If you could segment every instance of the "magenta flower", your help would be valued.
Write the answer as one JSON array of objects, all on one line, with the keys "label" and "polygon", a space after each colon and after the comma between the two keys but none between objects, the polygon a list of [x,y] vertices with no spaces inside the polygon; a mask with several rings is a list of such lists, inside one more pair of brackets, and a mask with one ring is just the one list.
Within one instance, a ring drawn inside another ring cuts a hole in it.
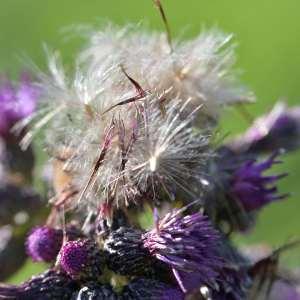
[{"label": "magenta flower", "polygon": [[39,90],[33,83],[27,73],[22,73],[18,86],[14,85],[10,80],[3,76],[0,80],[0,134],[4,136],[8,135],[11,128],[16,122],[21,120],[27,117],[35,111],[37,104],[37,100],[40,94]]},{"label": "magenta flower", "polygon": [[39,261],[50,262],[55,260],[58,253],[61,247],[63,239],[63,232],[61,229],[57,229],[46,226],[37,227],[32,230],[27,239],[26,244],[27,254],[35,261]]},{"label": "magenta flower", "polygon": [[104,263],[105,259],[103,252],[99,249],[97,245],[94,241],[87,239],[79,239],[79,240],[67,242],[62,248],[59,254],[58,261],[62,269],[70,276],[74,279],[94,279],[99,277],[102,273]]},{"label": "magenta flower", "polygon": [[[41,226],[39,227],[33,228],[27,238],[26,245],[27,254],[35,261],[39,261],[50,262],[55,260],[61,248],[63,241],[63,230],[59,228],[54,228],[47,226]],[[66,238],[68,241],[73,240],[80,238],[82,234],[79,229],[72,225],[71,225],[66,228]]]}]

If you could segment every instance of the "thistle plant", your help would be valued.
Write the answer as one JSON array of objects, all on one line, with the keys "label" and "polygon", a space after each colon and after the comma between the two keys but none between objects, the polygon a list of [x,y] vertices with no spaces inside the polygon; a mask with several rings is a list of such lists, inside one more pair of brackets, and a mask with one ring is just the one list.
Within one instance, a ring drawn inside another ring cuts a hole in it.
[{"label": "thistle plant", "polygon": [[[277,182],[287,175],[272,171],[273,165],[281,162],[285,151],[296,150],[299,145],[299,108],[287,108],[280,104],[269,114],[260,118],[243,134],[215,144],[217,128],[224,109],[253,102],[253,93],[240,83],[234,70],[235,56],[231,36],[214,30],[202,33],[196,38],[186,41],[173,39],[162,4],[157,0],[155,4],[158,8],[165,26],[165,32],[150,32],[140,26],[119,27],[112,25],[91,31],[87,43],[75,60],[73,71],[67,74],[57,53],[49,54],[49,72],[37,72],[36,86],[40,94],[39,109],[17,125],[18,129],[27,128],[20,144],[25,150],[38,132],[43,131],[46,148],[53,163],[53,187],[55,194],[49,201],[51,211],[45,223],[33,229],[28,236],[26,244],[28,255],[35,261],[43,261],[51,264],[46,272],[25,282],[19,286],[0,286],[0,299],[118,299],[123,300],[196,299],[280,299],[273,289],[285,283],[285,289],[297,295],[296,279],[282,278],[278,264],[279,251],[258,261],[254,261],[241,253],[231,240],[232,232],[250,232],[261,209],[265,206],[287,198],[288,194],[278,191]],[[265,266],[270,272],[263,273],[261,266]],[[152,219],[152,225],[146,224],[145,219]],[[263,287],[263,282],[268,282],[268,288]]]}]

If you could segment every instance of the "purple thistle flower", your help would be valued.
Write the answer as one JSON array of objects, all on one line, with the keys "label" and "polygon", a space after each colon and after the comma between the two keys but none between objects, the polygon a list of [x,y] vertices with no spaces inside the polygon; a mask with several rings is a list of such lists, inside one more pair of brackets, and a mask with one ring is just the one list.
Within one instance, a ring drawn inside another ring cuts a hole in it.
[{"label": "purple thistle flower", "polygon": [[281,195],[277,194],[278,190],[276,186],[276,182],[280,179],[286,176],[288,174],[270,175],[269,176],[262,174],[266,171],[271,168],[273,164],[279,163],[281,161],[276,161],[277,153],[275,153],[265,160],[261,162],[257,162],[255,159],[249,160],[244,163],[236,170],[234,174],[231,182],[230,195],[240,203],[246,211],[253,211],[258,209],[274,201],[282,199],[288,195]]},{"label": "purple thistle flower", "polygon": [[57,229],[46,226],[37,227],[32,230],[29,235],[27,239],[26,244],[27,254],[35,261],[40,261],[49,262],[54,261],[61,247],[63,239],[63,232],[61,229]]},{"label": "purple thistle flower", "polygon": [[246,293],[251,283],[251,279],[248,275],[248,269],[249,263],[231,244],[225,236],[221,236],[221,240],[217,251],[220,258],[221,257],[224,263],[221,265],[218,276],[214,279],[214,284],[210,286],[203,284],[202,273],[200,272],[193,272],[189,273],[185,272],[179,272],[183,283],[188,292],[189,299],[219,299],[217,300],[225,299],[238,300],[246,298]]},{"label": "purple thistle flower", "polygon": [[4,136],[8,135],[11,128],[16,122],[22,119],[27,117],[35,111],[37,103],[38,98],[40,93],[38,89],[33,84],[28,74],[23,72],[18,87],[14,86],[4,75],[0,81],[0,134]]},{"label": "purple thistle flower", "polygon": [[256,119],[252,126],[243,134],[232,141],[229,145],[230,148],[236,152],[268,152],[280,149],[291,150],[297,149],[300,145],[300,106],[295,106],[288,109],[284,103],[277,103],[269,113]]},{"label": "purple thistle flower", "polygon": [[98,247],[98,246],[94,241],[87,239],[79,239],[79,240],[67,242],[62,248],[59,254],[58,261],[62,269],[70,276],[74,279],[92,279],[94,280],[101,276],[104,263],[105,259],[104,254]]},{"label": "purple thistle flower", "polygon": [[220,269],[223,263],[217,253],[217,249],[220,237],[218,233],[211,224],[208,218],[200,213],[195,213],[191,215],[181,216],[182,210],[178,210],[167,214],[163,219],[157,221],[156,228],[142,235],[144,245],[154,257],[170,266],[182,290],[185,292],[187,291],[185,284],[181,279],[186,274],[198,272],[200,281],[204,284],[211,284],[217,276]]},{"label": "purple thistle flower", "polygon": [[137,278],[139,279],[135,279],[126,286],[123,291],[121,299],[128,299],[132,300],[136,299],[151,300],[183,300],[184,296],[182,292],[178,289],[164,283],[151,279],[141,278]]}]

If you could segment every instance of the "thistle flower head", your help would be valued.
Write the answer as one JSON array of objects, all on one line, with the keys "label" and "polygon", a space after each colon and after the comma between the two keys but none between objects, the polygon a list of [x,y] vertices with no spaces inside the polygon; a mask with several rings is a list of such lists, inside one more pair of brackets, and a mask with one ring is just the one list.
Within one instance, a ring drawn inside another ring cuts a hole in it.
[{"label": "thistle flower head", "polygon": [[250,277],[247,275],[249,263],[230,243],[224,236],[219,236],[219,245],[215,253],[219,259],[219,263],[215,269],[216,270],[215,277],[205,279],[205,273],[198,270],[191,272],[187,272],[179,270],[177,273],[177,277],[180,281],[180,285],[183,291],[193,299],[230,299],[235,300],[244,299],[251,283]]},{"label": "thistle flower head", "polygon": [[31,115],[35,110],[37,105],[37,101],[39,94],[39,90],[35,87],[31,81],[29,75],[24,73],[21,77],[20,83],[17,87],[8,79],[4,77],[0,80],[0,101],[1,105],[0,114],[0,134],[4,136],[8,135],[11,128],[16,122]]},{"label": "thistle flower head", "polygon": [[230,190],[230,194],[240,203],[246,211],[251,211],[256,210],[262,207],[271,202],[282,199],[286,197],[286,195],[281,195],[277,194],[277,190],[276,183],[279,179],[285,176],[287,174],[273,175],[264,175],[263,173],[272,167],[273,164],[280,163],[276,159],[278,154],[276,153],[260,163],[255,160],[250,160],[245,162],[241,167],[237,169],[233,176]]},{"label": "thistle flower head", "polygon": [[71,140],[67,147],[71,153],[63,167],[75,176],[73,183],[80,192],[77,204],[86,209],[96,212],[103,202],[110,203],[110,206],[126,206],[143,198],[156,201],[160,200],[162,195],[166,195],[169,200],[173,200],[180,192],[188,194],[192,197],[198,196],[201,189],[201,170],[207,157],[211,155],[208,149],[209,138],[207,132],[196,131],[192,128],[192,124],[195,120],[199,107],[188,114],[185,109],[189,102],[174,99],[174,103],[168,104],[162,109],[159,104],[159,98],[150,95],[142,104],[128,106],[127,116],[122,114],[122,118],[111,118],[104,132],[100,120],[90,121],[90,125],[84,132],[80,129],[71,136]]},{"label": "thistle flower head", "polygon": [[26,242],[27,254],[35,261],[40,261],[49,262],[54,261],[61,247],[63,238],[63,233],[61,229],[57,229],[46,226],[37,227],[32,230],[29,235]]},{"label": "thistle flower head", "polygon": [[280,149],[290,150],[294,150],[298,148],[300,144],[300,107],[298,106],[288,108],[283,102],[278,102],[269,113],[256,119],[250,128],[246,132],[235,139],[230,143],[230,147],[235,151],[242,152],[268,152]]},{"label": "thistle flower head", "polygon": [[73,292],[76,288],[76,284],[67,276],[61,272],[54,270],[50,269],[41,274],[33,277],[29,280],[23,283],[19,286],[0,285],[0,299],[24,299],[49,300],[58,299],[67,300],[71,297]]},{"label": "thistle flower head", "polygon": [[61,268],[70,276],[75,279],[94,279],[99,277],[102,273],[104,263],[105,259],[103,252],[101,252],[97,245],[94,241],[87,239],[80,239],[75,241],[70,241],[64,244],[60,251],[58,258],[58,262]]},{"label": "thistle flower head", "polygon": [[149,250],[152,255],[172,268],[175,276],[184,292],[186,289],[180,281],[180,276],[177,271],[189,273],[198,273],[203,284],[213,282],[217,276],[223,262],[218,255],[217,251],[219,240],[219,235],[213,227],[207,217],[198,212],[191,215],[182,216],[180,211],[173,211],[167,215],[156,224],[156,228],[146,232],[143,236],[144,247]]},{"label": "thistle flower head", "polygon": [[93,34],[87,47],[76,61],[75,74],[70,76],[66,74],[57,55],[50,56],[49,65],[50,75],[40,74],[41,88],[46,107],[36,115],[38,121],[32,126],[33,130],[24,137],[23,146],[27,145],[39,129],[50,123],[47,127],[46,134],[51,153],[67,147],[71,155],[65,162],[64,169],[75,175],[74,184],[80,193],[74,207],[79,203],[84,209],[96,211],[103,201],[112,202],[116,205],[127,205],[145,198],[157,201],[164,195],[173,200],[180,192],[193,197],[201,192],[201,169],[205,160],[209,154],[207,148],[211,127],[211,123],[202,121],[216,117],[220,107],[249,99],[249,94],[239,86],[233,76],[226,75],[233,65],[233,48],[227,44],[231,38],[214,31],[203,34],[191,41],[174,43],[174,51],[170,52],[168,43],[163,35],[156,33],[151,34],[141,29],[136,30],[108,27],[100,32]]},{"label": "thistle flower head", "polygon": [[174,287],[158,281],[152,279],[142,278],[138,278],[130,282],[124,289],[122,295],[123,299],[134,299],[157,300],[183,300],[184,296],[182,292],[178,289]]},{"label": "thistle flower head", "polygon": [[154,262],[153,260],[147,251],[143,246],[142,235],[142,231],[137,229],[126,227],[120,227],[118,230],[112,231],[108,237],[105,241],[104,245],[104,249],[107,253],[107,259],[108,267],[115,272],[119,274],[124,275],[136,276],[153,274],[154,270]]}]

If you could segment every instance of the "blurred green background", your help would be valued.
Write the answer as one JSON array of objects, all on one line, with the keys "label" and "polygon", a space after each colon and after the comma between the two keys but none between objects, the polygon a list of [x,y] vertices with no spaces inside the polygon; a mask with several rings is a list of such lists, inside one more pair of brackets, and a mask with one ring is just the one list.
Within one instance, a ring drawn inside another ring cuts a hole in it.
[{"label": "blurred green background", "polygon": [[[249,106],[249,111],[254,115],[260,114],[272,107],[276,100],[283,99],[290,104],[300,104],[300,0],[248,0],[162,0],[174,35],[183,34],[185,38],[194,36],[201,30],[212,27],[217,27],[226,32],[233,33],[238,44],[237,53],[237,68],[242,70],[242,80],[255,92],[258,100],[256,104]],[[42,45],[45,43],[55,49],[59,49],[67,65],[80,48],[82,39],[75,38],[71,28],[76,25],[103,24],[103,21],[112,21],[119,24],[144,20],[150,28],[163,29],[161,20],[151,0],[4,0],[0,0],[0,70],[15,75],[22,69],[28,58],[41,67],[45,66],[45,57]],[[253,233],[245,237],[237,237],[237,241],[250,243],[261,241],[277,246],[296,236],[300,236],[300,220],[299,216],[300,204],[299,194],[300,158],[299,152],[284,157],[285,166],[280,168],[288,171],[291,175],[281,183],[282,191],[292,193],[291,197],[283,203],[276,203],[267,208],[260,214],[257,227]],[[226,112],[223,121],[225,132],[233,133],[243,130],[248,124],[234,109]],[[27,264],[26,268],[10,281],[16,282],[25,278],[31,273],[42,267]],[[293,264],[300,264],[299,256],[294,255]]]}]

